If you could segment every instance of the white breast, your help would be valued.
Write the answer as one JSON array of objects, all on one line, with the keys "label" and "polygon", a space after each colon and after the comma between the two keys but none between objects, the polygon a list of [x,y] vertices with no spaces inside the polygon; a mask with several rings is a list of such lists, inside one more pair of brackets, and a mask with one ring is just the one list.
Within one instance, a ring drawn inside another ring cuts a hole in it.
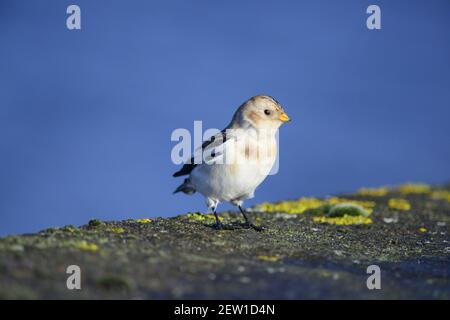
[{"label": "white breast", "polygon": [[276,159],[277,153],[277,144],[274,136],[268,137],[264,139],[256,139],[252,137],[241,135],[239,140],[230,140],[223,144],[223,150],[218,151],[219,156],[209,164],[205,163],[196,166],[192,172],[190,179],[196,190],[206,197],[220,201],[244,200],[252,197],[255,190],[263,181],[267,176],[272,168]]}]

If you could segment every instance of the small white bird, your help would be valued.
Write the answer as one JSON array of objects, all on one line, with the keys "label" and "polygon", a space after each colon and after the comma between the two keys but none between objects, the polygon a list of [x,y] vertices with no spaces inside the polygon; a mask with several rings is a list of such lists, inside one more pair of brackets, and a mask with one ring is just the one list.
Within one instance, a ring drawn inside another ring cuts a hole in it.
[{"label": "small white bird", "polygon": [[174,177],[190,175],[173,193],[181,192],[191,194],[197,191],[205,196],[208,208],[213,210],[216,220],[215,228],[220,229],[224,228],[216,212],[217,206],[220,202],[229,202],[238,207],[245,220],[244,226],[260,231],[262,227],[256,226],[249,220],[242,206],[244,200],[253,198],[255,189],[260,185],[270,172],[277,158],[277,149],[276,132],[284,122],[291,121],[282,106],[271,96],[259,95],[249,99],[238,108],[233,117],[231,122],[226,128],[203,143],[199,162],[196,157],[192,157],[178,172],[174,173]]}]

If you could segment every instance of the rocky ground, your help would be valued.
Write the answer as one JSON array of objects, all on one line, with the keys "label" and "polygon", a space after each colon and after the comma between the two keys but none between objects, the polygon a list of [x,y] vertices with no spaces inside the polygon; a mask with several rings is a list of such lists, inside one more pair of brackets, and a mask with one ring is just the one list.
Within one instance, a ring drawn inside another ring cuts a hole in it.
[{"label": "rocky ground", "polygon": [[[450,299],[450,245],[449,241],[450,209],[450,186],[432,188],[422,185],[407,185],[395,188],[363,189],[356,193],[325,199],[301,199],[256,207],[249,214],[255,223],[267,227],[261,232],[245,228],[239,222],[241,218],[237,212],[220,213],[227,230],[216,230],[212,227],[213,219],[210,215],[186,214],[171,218],[156,218],[110,222],[94,220],[81,227],[69,226],[44,230],[36,234],[4,237],[0,239],[0,298],[5,299],[92,299],[118,298],[133,299],[216,299],[240,298],[251,299],[322,299],[339,298],[376,299],[383,298]],[[70,265],[78,265],[81,269],[81,290],[68,290],[66,268]],[[381,270],[381,289],[368,290],[366,283],[368,276],[367,267],[371,265],[378,265]],[[330,213],[332,207],[343,202],[344,209]],[[345,207],[350,202],[361,207]]]}]

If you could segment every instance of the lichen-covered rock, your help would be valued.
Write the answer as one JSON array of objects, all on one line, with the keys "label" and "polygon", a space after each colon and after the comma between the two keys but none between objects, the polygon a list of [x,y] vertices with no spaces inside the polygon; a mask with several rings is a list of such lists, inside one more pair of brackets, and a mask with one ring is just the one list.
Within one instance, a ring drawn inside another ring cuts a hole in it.
[{"label": "lichen-covered rock", "polygon": [[[421,184],[409,184],[394,188],[363,188],[354,194],[324,199],[309,198],[257,206],[249,213],[255,223],[267,227],[263,232],[244,228],[239,214],[231,212],[221,213],[222,222],[230,228],[215,231],[213,216],[193,213],[170,218],[156,218],[115,222],[93,220],[81,227],[70,226],[48,229],[36,234],[0,238],[0,298],[53,298],[75,299],[100,298],[154,299],[167,298],[265,298],[286,299],[309,298],[427,298],[450,299],[450,240],[449,236],[450,214],[450,192],[448,187],[432,187]],[[66,268],[70,265],[78,265],[81,269],[81,290],[68,290]],[[367,267],[371,265],[378,265],[381,269],[381,290],[368,290],[366,283],[368,276]],[[330,214],[333,205],[339,208]]]}]

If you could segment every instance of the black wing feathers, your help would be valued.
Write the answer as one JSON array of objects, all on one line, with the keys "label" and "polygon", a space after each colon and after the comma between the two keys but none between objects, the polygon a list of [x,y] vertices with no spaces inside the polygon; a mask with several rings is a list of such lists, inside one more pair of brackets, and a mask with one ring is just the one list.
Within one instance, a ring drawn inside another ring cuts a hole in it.
[{"label": "black wing feathers", "polygon": [[[215,143],[215,147],[219,146],[224,143],[225,143],[227,138],[226,135],[226,130],[224,129],[219,133],[213,136],[202,144],[202,152],[203,152],[205,148]],[[194,163],[194,157],[193,157],[186,163],[185,163],[181,169],[173,174],[173,177],[177,177],[185,175],[189,175],[192,171],[192,170],[198,165]],[[221,135],[221,139],[217,139],[217,137],[220,137]]]}]

